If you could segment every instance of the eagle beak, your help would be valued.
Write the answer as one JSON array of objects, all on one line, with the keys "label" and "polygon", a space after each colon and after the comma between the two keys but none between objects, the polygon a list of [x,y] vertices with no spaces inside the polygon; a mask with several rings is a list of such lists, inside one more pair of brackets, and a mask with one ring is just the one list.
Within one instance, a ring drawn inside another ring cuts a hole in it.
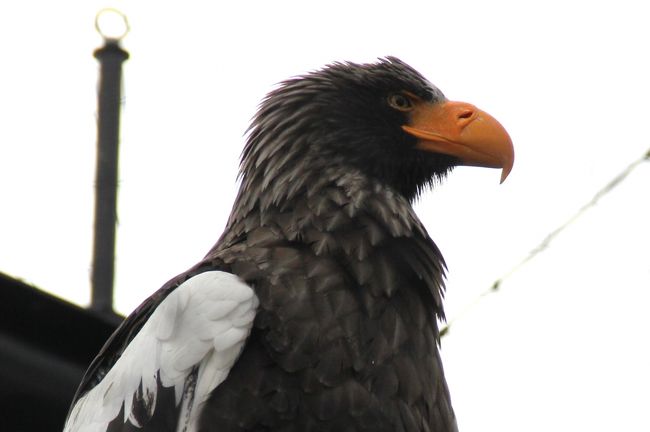
[{"label": "eagle beak", "polygon": [[456,157],[462,165],[496,168],[502,168],[501,183],[505,180],[514,165],[514,151],[512,141],[505,129],[494,117],[470,104],[461,102],[445,101],[447,102],[432,104],[423,102],[417,103],[411,113],[411,120],[409,124],[402,126],[403,130],[418,138],[417,148],[424,151],[439,153]]}]

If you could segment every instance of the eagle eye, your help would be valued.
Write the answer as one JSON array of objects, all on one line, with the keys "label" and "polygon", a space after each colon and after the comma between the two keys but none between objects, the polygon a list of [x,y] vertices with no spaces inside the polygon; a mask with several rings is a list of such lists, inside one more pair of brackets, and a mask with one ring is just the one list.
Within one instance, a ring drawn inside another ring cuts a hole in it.
[{"label": "eagle eye", "polygon": [[400,111],[405,112],[411,111],[413,108],[413,101],[406,95],[402,93],[396,93],[389,95],[388,100],[389,105],[393,108]]}]

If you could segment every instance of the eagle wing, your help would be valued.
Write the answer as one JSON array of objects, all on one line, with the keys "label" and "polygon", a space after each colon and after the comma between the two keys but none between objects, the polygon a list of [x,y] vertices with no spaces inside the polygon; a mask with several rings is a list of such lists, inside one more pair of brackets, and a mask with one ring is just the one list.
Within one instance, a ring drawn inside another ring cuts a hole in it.
[{"label": "eagle wing", "polygon": [[64,432],[173,430],[190,432],[194,429],[203,404],[214,389],[225,380],[242,350],[251,330],[259,301],[252,288],[231,273],[220,271],[205,271],[188,279],[169,292],[157,292],[129,317],[110,339],[95,360],[84,379],[67,419]]}]

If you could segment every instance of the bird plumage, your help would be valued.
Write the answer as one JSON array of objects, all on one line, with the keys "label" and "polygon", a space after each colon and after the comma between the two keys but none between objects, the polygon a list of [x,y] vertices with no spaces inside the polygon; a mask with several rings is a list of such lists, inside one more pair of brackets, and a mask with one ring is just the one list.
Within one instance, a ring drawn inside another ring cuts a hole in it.
[{"label": "bird plumage", "polygon": [[[83,421],[92,410],[101,411],[103,430],[214,431],[456,431],[456,424],[438,350],[438,319],[444,318],[442,301],[445,266],[443,258],[410,205],[413,199],[429,184],[445,176],[463,157],[419,150],[417,138],[400,127],[411,121],[411,103],[438,105],[447,101],[441,92],[408,65],[393,57],[371,64],[338,63],[283,83],[266,98],[253,121],[242,156],[240,190],[223,235],[200,263],[163,286],[126,319],[92,363],[80,386],[65,431],[86,430]],[[220,294],[234,285],[243,295],[238,301]],[[233,337],[222,343],[217,336],[226,329],[234,329]],[[129,357],[150,355],[144,367]],[[198,295],[214,300],[204,304]],[[231,315],[219,315],[230,307]]]},{"label": "bird plumage", "polygon": [[92,390],[80,397],[69,415],[74,425],[70,431],[104,431],[112,420],[116,418],[123,423],[128,422],[139,428],[147,424],[157,413],[159,389],[166,388],[174,391],[173,406],[179,407],[177,415],[178,422],[192,431],[199,416],[191,409],[205,402],[211,391],[224,380],[241,351],[242,347],[250,332],[258,302],[252,289],[231,273],[216,271],[206,271],[193,276],[167,295],[129,343],[119,354],[119,364],[112,365]]}]

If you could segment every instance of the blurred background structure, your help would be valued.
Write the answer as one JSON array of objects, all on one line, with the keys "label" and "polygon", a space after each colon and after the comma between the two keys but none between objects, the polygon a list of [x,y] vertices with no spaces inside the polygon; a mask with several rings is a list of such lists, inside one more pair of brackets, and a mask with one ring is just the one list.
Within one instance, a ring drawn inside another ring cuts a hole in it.
[{"label": "blurred background structure", "polygon": [[104,343],[117,326],[119,318],[109,319],[96,313],[56,298],[36,288],[0,273],[0,405],[3,409],[0,418],[0,431],[56,431],[61,430],[71,400],[86,368]]}]

